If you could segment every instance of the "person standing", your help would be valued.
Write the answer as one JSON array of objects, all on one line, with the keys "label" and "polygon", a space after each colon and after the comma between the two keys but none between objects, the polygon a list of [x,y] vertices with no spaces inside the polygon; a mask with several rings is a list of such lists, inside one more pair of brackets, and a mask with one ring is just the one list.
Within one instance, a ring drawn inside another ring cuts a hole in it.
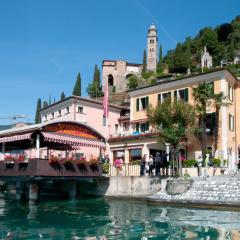
[{"label": "person standing", "polygon": [[147,155],[145,153],[141,160],[140,167],[140,176],[143,176],[145,173],[145,168]]},{"label": "person standing", "polygon": [[154,164],[154,160],[152,155],[150,155],[149,162],[148,161],[149,167],[149,176],[153,176],[153,170]]},{"label": "person standing", "polygon": [[156,175],[159,176],[161,175],[161,171],[160,170],[162,163],[162,158],[159,152],[158,153],[157,151],[155,160],[156,168]]},{"label": "person standing", "polygon": [[203,160],[201,155],[199,155],[197,161],[197,166],[198,176],[201,176],[202,174],[202,166]]}]

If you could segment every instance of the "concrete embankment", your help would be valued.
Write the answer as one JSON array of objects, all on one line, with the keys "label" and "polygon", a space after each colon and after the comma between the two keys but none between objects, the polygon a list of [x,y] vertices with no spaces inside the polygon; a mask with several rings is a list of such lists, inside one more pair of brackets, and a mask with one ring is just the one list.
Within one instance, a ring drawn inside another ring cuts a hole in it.
[{"label": "concrete embankment", "polygon": [[235,178],[227,176],[221,176],[217,177],[213,177],[205,179],[201,178],[190,179],[188,180],[174,179],[162,180],[162,185],[161,190],[146,199],[148,202],[154,204],[168,205],[181,206],[188,206],[202,208],[216,208],[218,209],[232,207],[230,208],[240,209],[240,180],[237,176]]},{"label": "concrete embankment", "polygon": [[78,190],[83,194],[90,195],[95,195],[109,197],[137,198],[145,198],[157,192],[161,189],[161,179],[156,176],[152,177],[144,176],[141,177],[137,176],[116,176],[112,177],[99,179],[92,180],[94,181],[83,182],[78,186]]}]

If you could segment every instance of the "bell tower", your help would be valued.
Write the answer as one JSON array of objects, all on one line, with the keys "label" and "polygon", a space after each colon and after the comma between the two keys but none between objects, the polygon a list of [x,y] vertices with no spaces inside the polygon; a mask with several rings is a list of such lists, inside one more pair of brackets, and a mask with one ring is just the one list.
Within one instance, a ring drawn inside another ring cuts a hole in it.
[{"label": "bell tower", "polygon": [[157,64],[157,50],[158,43],[157,30],[155,25],[151,25],[148,30],[147,39],[147,69],[148,71],[152,71],[156,72]]}]

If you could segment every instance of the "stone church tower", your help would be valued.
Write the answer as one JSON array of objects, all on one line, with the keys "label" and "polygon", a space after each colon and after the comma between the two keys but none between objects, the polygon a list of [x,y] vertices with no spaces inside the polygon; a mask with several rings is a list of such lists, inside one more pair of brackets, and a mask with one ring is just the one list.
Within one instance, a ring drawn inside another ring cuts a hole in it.
[{"label": "stone church tower", "polygon": [[156,72],[157,64],[157,59],[158,53],[157,55],[158,49],[157,50],[158,43],[157,30],[155,25],[151,25],[148,30],[147,39],[147,69],[148,71],[152,71]]}]

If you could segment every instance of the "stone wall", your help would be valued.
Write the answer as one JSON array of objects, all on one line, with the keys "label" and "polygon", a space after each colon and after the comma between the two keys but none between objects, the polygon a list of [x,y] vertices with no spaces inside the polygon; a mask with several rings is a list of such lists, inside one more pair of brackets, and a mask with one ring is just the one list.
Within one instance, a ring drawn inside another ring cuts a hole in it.
[{"label": "stone wall", "polygon": [[[206,180],[202,179],[194,179],[190,185],[186,180],[167,180],[163,181],[162,186],[162,190],[148,198],[149,200],[153,200],[161,202],[186,203],[210,204],[214,204],[216,205],[220,204],[229,205],[240,205],[240,178],[235,178],[228,176],[224,176],[220,177],[216,177],[208,178]],[[175,192],[173,191],[176,181],[179,181],[179,185],[187,185],[181,189],[183,193],[178,194],[180,190],[175,188]],[[170,187],[172,191],[166,191],[167,188],[169,188],[169,185],[173,185]]]}]

